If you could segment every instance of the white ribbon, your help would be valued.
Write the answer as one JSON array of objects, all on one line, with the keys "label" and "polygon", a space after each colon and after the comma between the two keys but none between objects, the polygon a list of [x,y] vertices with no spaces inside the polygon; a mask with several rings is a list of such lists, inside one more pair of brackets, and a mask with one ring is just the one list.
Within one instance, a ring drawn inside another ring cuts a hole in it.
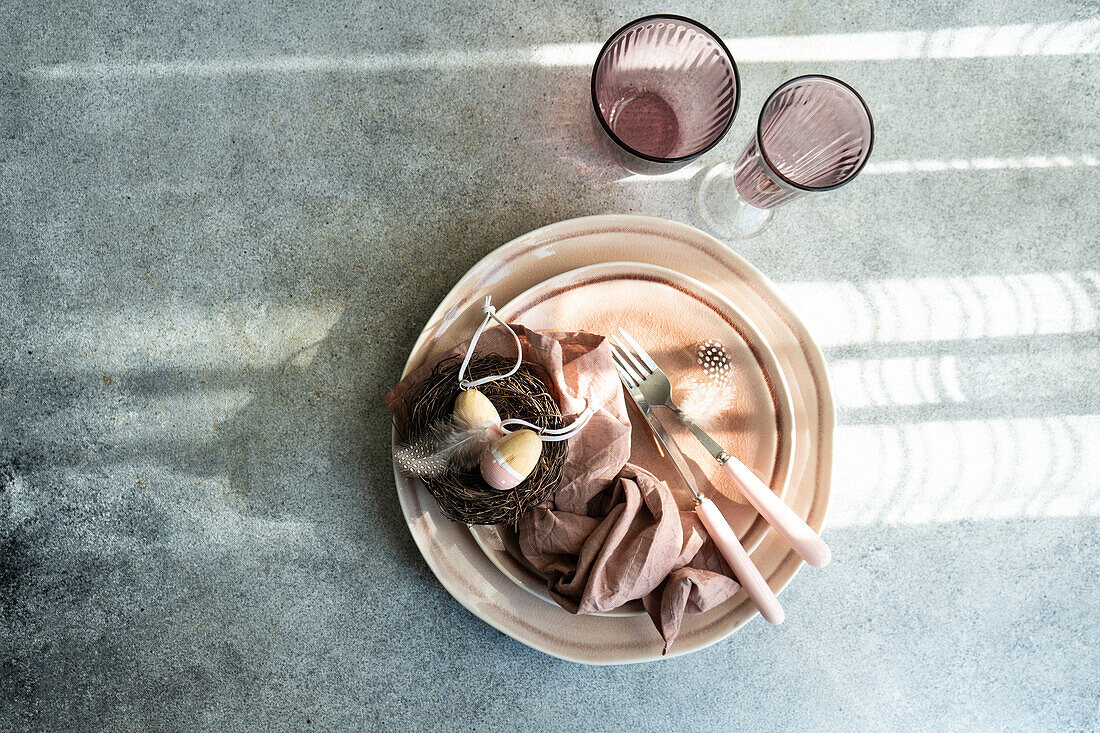
[{"label": "white ribbon", "polygon": [[[497,316],[495,307],[491,305],[491,296],[486,296],[481,310],[486,314],[485,318],[474,334],[458,373],[459,385],[463,390],[471,389],[483,384],[512,376],[518,371],[522,363],[522,346],[517,334],[502,320]],[[495,320],[509,332],[515,341],[517,350],[517,359],[515,364],[509,372],[499,375],[492,375],[471,381],[465,379],[465,373],[472,358],[478,340],[491,320]]]},{"label": "white ribbon", "polygon": [[586,403],[586,407],[568,427],[560,428],[543,428],[526,421],[518,419],[508,419],[501,422],[501,429],[506,433],[513,432],[507,428],[515,426],[531,429],[538,433],[544,442],[553,442],[567,440],[581,431],[599,408],[593,408],[590,403]]},{"label": "white ribbon", "polygon": [[[518,336],[510,326],[497,316],[495,307],[491,305],[491,296],[486,296],[482,308],[485,318],[473,335],[458,374],[460,389],[467,390],[494,381],[506,378],[515,374],[522,364],[522,345]],[[474,353],[476,344],[491,320],[495,320],[509,332],[515,341],[517,350],[517,360],[511,370],[504,374],[487,376],[476,380],[465,380],[466,371]],[[552,442],[567,440],[578,433],[598,410],[586,401],[586,407],[568,427],[560,428],[544,428],[520,419],[508,419],[501,422],[501,429],[506,433],[511,432],[508,428],[513,426],[531,429],[538,433],[543,441]]]}]

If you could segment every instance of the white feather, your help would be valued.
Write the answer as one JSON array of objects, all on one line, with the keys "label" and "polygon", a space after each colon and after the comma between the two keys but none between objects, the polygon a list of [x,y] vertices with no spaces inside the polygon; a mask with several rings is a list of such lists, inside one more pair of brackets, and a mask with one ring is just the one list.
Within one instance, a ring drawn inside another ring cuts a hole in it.
[{"label": "white feather", "polygon": [[693,422],[704,427],[716,420],[721,414],[733,407],[734,403],[734,397],[732,391],[729,387],[710,380],[695,380],[694,384],[686,392],[679,405],[682,413]]}]

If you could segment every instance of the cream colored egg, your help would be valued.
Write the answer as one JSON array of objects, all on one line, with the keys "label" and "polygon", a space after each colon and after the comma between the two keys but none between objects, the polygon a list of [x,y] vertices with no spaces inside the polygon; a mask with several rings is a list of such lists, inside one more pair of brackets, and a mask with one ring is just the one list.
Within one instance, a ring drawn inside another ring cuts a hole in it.
[{"label": "cream colored egg", "polygon": [[488,398],[475,388],[460,392],[454,403],[453,413],[456,423],[465,427],[474,428],[485,430],[499,424],[501,420],[497,411]]},{"label": "cream colored egg", "polygon": [[484,453],[480,465],[482,476],[489,485],[499,490],[507,490],[515,487],[530,475],[541,457],[542,439],[534,432],[525,428],[503,436],[498,440]]}]

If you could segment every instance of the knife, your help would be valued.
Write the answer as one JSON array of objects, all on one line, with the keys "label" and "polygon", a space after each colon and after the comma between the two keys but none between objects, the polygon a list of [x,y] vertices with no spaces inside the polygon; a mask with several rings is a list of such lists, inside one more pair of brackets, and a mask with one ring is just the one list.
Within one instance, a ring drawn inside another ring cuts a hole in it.
[{"label": "knife", "polygon": [[736,535],[716,505],[700,491],[685,458],[663,426],[653,414],[643,396],[630,385],[626,384],[627,389],[644,416],[654,436],[693,495],[696,503],[695,511],[739,582],[766,620],[777,625],[783,622],[785,614],[776,596],[739,541]]}]

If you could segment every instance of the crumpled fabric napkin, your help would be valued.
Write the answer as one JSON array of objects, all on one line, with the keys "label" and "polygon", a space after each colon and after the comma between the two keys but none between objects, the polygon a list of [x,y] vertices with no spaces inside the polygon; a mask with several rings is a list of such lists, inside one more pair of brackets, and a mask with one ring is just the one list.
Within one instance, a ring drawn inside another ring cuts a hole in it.
[{"label": "crumpled fabric napkin", "polygon": [[614,480],[601,487],[594,482],[555,493],[547,504],[531,511],[521,519],[518,529],[521,550],[528,561],[549,576],[549,593],[562,607],[574,613],[608,612],[631,600],[640,599],[664,640],[666,653],[679,632],[684,615],[703,612],[725,601],[741,588],[693,511],[680,511],[669,487],[644,469],[626,463]]},{"label": "crumpled fabric napkin", "polygon": [[[533,566],[547,574],[549,594],[564,608],[572,613],[596,613],[612,610],[631,600],[640,599],[665,642],[666,653],[679,632],[684,615],[706,611],[731,597],[740,587],[694,512],[679,510],[669,486],[643,469],[630,464],[630,422],[608,342],[602,336],[581,332],[539,332],[515,325],[526,362],[539,365],[549,380],[548,386],[566,419],[583,411],[587,403],[600,407],[586,426],[569,441],[562,482],[548,501],[523,517],[516,528],[522,553]],[[499,327],[485,331],[478,343],[477,350],[514,356],[515,346],[511,335]],[[410,374],[383,398],[397,419],[405,395],[432,369],[430,364]],[[469,342],[457,346],[452,353],[464,353]]]}]

